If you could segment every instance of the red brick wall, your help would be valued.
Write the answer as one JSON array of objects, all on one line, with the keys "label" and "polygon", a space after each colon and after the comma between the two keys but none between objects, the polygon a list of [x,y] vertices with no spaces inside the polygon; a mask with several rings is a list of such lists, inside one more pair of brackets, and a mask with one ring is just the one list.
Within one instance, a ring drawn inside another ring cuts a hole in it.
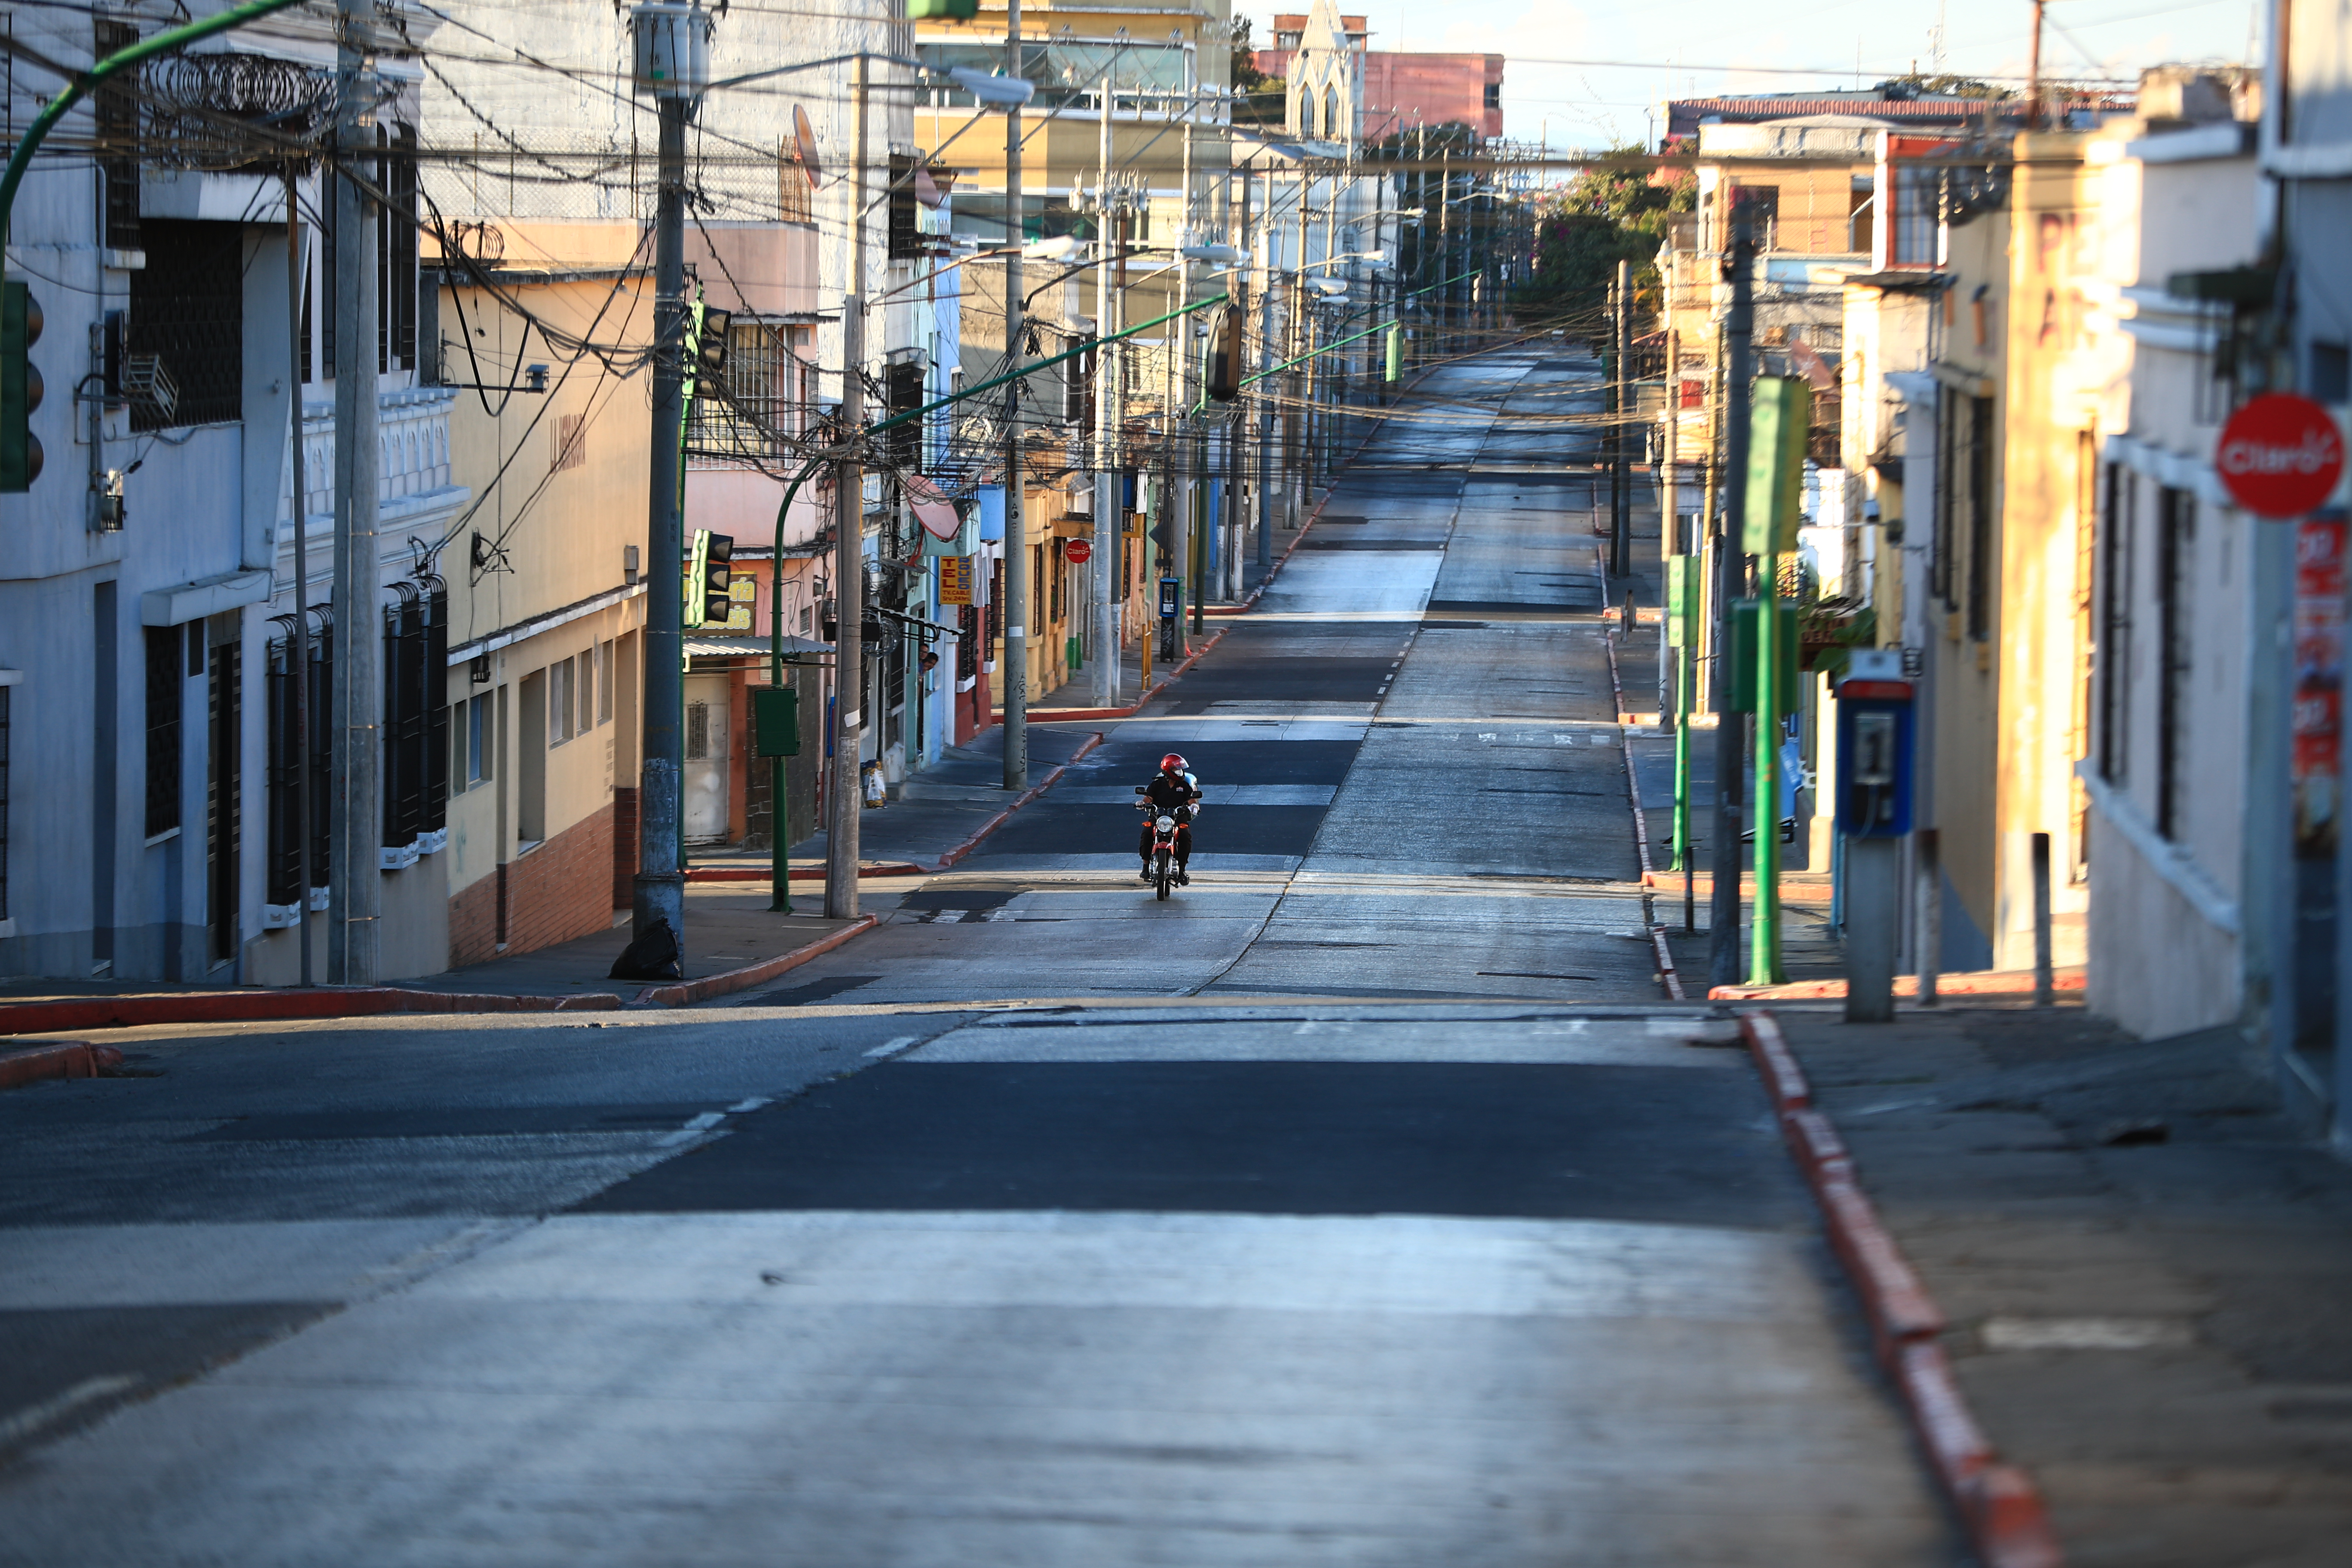
[{"label": "red brick wall", "polygon": [[500,866],[490,875],[478,879],[451,898],[449,910],[449,965],[454,968],[486,961],[497,955],[499,882],[506,868]]},{"label": "red brick wall", "polygon": [[450,902],[452,967],[485,961],[499,954],[499,904],[502,883],[505,899],[505,952],[525,952],[610,929],[613,905],[608,901],[615,888],[614,807],[607,806],[461,891]]},{"label": "red brick wall", "polygon": [[611,928],[610,879],[614,859],[614,810],[608,805],[547,841],[529,855],[509,864],[507,952],[526,952]]}]

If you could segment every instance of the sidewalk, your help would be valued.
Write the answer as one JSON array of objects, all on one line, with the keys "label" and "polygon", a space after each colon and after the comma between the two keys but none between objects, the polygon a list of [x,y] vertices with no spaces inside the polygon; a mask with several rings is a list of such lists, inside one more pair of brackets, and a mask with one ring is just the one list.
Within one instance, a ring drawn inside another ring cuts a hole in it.
[{"label": "sidewalk", "polygon": [[[565,1011],[630,1005],[686,1005],[756,986],[870,929],[875,920],[826,921],[820,887],[794,878],[793,915],[770,912],[769,858],[761,855],[697,858],[692,868],[741,873],[739,879],[688,879],[683,980],[667,984],[612,980],[608,972],[629,940],[626,913],[616,913],[613,928],[548,948],[373,987],[205,988],[127,983],[24,982],[0,987],[0,1037],[146,1025],[373,1016],[418,1012]],[[861,882],[875,894],[879,878],[927,874],[951,863],[1048,784],[1059,768],[1100,742],[1100,731],[1088,727],[1042,725],[1030,730],[1030,788],[1010,795],[1002,786],[1003,730],[995,727],[905,784],[899,800],[861,815]],[[793,868],[824,868],[827,838],[821,833],[792,846]]]},{"label": "sidewalk", "polygon": [[1772,1015],[1811,1083],[1813,1104],[1843,1135],[1860,1183],[1947,1321],[1937,1336],[1962,1396],[2000,1459],[2021,1468],[2042,1495],[2068,1563],[2078,1568],[2317,1567],[2345,1562],[2352,1521],[2352,1172],[2283,1116],[2267,1071],[2228,1029],[2139,1043],[2072,1005],[1901,1011],[1894,1025],[1846,1026],[1833,1010],[1779,1008]]}]

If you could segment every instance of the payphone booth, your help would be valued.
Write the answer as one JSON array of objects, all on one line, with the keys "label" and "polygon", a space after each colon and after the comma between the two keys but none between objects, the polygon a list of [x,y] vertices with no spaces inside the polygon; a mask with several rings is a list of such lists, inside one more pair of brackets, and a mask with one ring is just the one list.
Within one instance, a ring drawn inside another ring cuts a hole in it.
[{"label": "payphone booth", "polygon": [[1894,1017],[1893,988],[1900,933],[1901,840],[1912,831],[1915,742],[1914,686],[1900,677],[1900,654],[1895,650],[1856,650],[1848,677],[1837,685],[1837,777],[1835,820],[1842,837],[1845,949],[1848,970],[1846,1019],[1850,1022],[1885,1022]]},{"label": "payphone booth", "polygon": [[1906,679],[1848,679],[1837,687],[1839,774],[1835,817],[1839,830],[1851,838],[1899,838],[1910,833],[1914,744],[1914,688]]},{"label": "payphone booth", "polygon": [[1178,646],[1182,611],[1181,580],[1170,574],[1159,580],[1159,655],[1163,660],[1173,661],[1178,656]]}]

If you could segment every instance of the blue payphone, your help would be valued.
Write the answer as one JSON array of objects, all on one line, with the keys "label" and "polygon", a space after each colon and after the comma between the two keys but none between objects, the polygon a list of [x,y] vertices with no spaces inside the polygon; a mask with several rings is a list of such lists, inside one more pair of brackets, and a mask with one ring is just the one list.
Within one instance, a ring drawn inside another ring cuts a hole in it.
[{"label": "blue payphone", "polygon": [[1840,832],[1853,838],[1899,838],[1911,831],[1914,755],[1914,686],[1899,677],[1900,664],[1894,658],[1892,671],[1881,672],[1865,653],[1857,652],[1853,671],[1837,686],[1839,773],[1835,816]]}]

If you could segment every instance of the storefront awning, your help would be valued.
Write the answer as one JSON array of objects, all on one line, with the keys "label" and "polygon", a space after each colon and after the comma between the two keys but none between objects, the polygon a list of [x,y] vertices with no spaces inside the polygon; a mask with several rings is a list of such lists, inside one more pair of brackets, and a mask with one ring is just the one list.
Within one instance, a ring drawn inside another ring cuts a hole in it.
[{"label": "storefront awning", "polygon": [[[684,653],[689,657],[769,657],[773,647],[769,637],[749,636],[703,636],[688,632],[683,639]],[[782,650],[787,656],[832,655],[835,650],[832,644],[807,637],[789,635],[782,638]]]}]

